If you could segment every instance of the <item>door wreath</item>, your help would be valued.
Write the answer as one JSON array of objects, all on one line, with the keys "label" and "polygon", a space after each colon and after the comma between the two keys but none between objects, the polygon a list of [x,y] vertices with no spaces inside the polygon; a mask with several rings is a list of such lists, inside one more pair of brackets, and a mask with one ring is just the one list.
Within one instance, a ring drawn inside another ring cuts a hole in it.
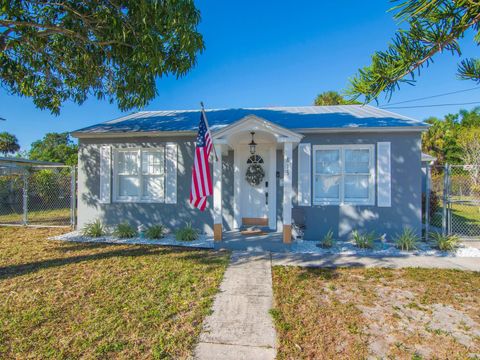
[{"label": "door wreath", "polygon": [[263,167],[259,164],[252,164],[247,167],[245,178],[248,183],[252,186],[257,186],[261,183],[265,176],[265,173]]}]

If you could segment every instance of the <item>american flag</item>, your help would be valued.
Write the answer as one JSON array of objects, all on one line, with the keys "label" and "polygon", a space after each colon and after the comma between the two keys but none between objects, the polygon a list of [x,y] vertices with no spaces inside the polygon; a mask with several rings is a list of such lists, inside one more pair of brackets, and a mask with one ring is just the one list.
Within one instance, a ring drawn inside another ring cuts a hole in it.
[{"label": "american flag", "polygon": [[205,112],[202,110],[196,143],[194,163],[192,170],[192,181],[190,195],[190,203],[195,207],[203,211],[204,211],[207,205],[207,197],[212,195],[212,180],[209,162],[209,156],[213,147],[211,135],[207,123]]}]

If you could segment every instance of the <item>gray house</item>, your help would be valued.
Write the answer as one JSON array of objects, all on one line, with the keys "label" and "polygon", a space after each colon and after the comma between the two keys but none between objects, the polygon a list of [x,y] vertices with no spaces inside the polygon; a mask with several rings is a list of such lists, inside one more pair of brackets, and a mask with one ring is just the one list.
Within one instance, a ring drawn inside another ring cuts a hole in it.
[{"label": "gray house", "polygon": [[339,239],[347,239],[354,229],[371,231],[392,236],[406,226],[421,231],[421,132],[428,128],[425,123],[370,106],[349,105],[341,106],[275,107],[208,110],[207,115],[218,159],[211,159],[214,194],[205,212],[200,212],[189,204],[191,176],[200,111],[144,111],[75,131],[72,135],[79,138],[79,177],[78,222],[79,226],[98,218],[110,225],[126,220],[135,225],[162,223],[173,230],[187,222],[221,240],[223,232],[237,230],[246,224],[264,225],[274,231],[283,232],[283,241],[288,242],[296,236],[295,229],[302,229],[304,239],[318,239],[331,229]]}]

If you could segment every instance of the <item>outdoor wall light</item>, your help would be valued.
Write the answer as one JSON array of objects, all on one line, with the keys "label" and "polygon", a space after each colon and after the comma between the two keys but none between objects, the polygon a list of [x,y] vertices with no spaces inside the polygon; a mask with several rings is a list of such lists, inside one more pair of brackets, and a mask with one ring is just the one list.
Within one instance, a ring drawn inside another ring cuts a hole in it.
[{"label": "outdoor wall light", "polygon": [[257,145],[254,140],[254,138],[255,132],[252,131],[251,133],[252,139],[250,143],[249,142],[250,152],[252,155],[255,154],[256,150],[256,145]]}]

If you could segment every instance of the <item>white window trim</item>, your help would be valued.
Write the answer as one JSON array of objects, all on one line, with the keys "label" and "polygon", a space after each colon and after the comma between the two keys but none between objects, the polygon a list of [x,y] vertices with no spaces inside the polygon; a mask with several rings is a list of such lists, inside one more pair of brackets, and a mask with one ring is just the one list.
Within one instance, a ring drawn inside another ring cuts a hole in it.
[{"label": "white window trim", "polygon": [[[312,177],[313,197],[312,201],[313,205],[375,205],[375,174],[374,151],[375,148],[373,144],[349,144],[345,145],[313,145],[313,156]],[[344,153],[346,149],[365,150],[369,150],[369,195],[368,199],[345,199],[344,193],[345,185]],[[315,186],[316,168],[316,162],[317,150],[340,150],[340,183],[339,196],[338,200],[334,200],[327,198],[321,199],[317,199]]]},{"label": "white window trim", "polygon": [[[166,170],[166,146],[162,145],[163,146],[147,147],[135,147],[117,148],[113,149],[113,202],[120,203],[165,203],[165,192]],[[148,175],[144,175],[142,171],[142,151],[149,152],[159,151],[162,150],[164,155],[163,158],[163,170],[164,192],[162,198],[151,198],[151,199],[143,197],[143,177]],[[118,154],[121,152],[137,152],[138,163],[139,169],[138,167],[139,188],[140,196],[118,196],[119,184],[118,161]]]}]

